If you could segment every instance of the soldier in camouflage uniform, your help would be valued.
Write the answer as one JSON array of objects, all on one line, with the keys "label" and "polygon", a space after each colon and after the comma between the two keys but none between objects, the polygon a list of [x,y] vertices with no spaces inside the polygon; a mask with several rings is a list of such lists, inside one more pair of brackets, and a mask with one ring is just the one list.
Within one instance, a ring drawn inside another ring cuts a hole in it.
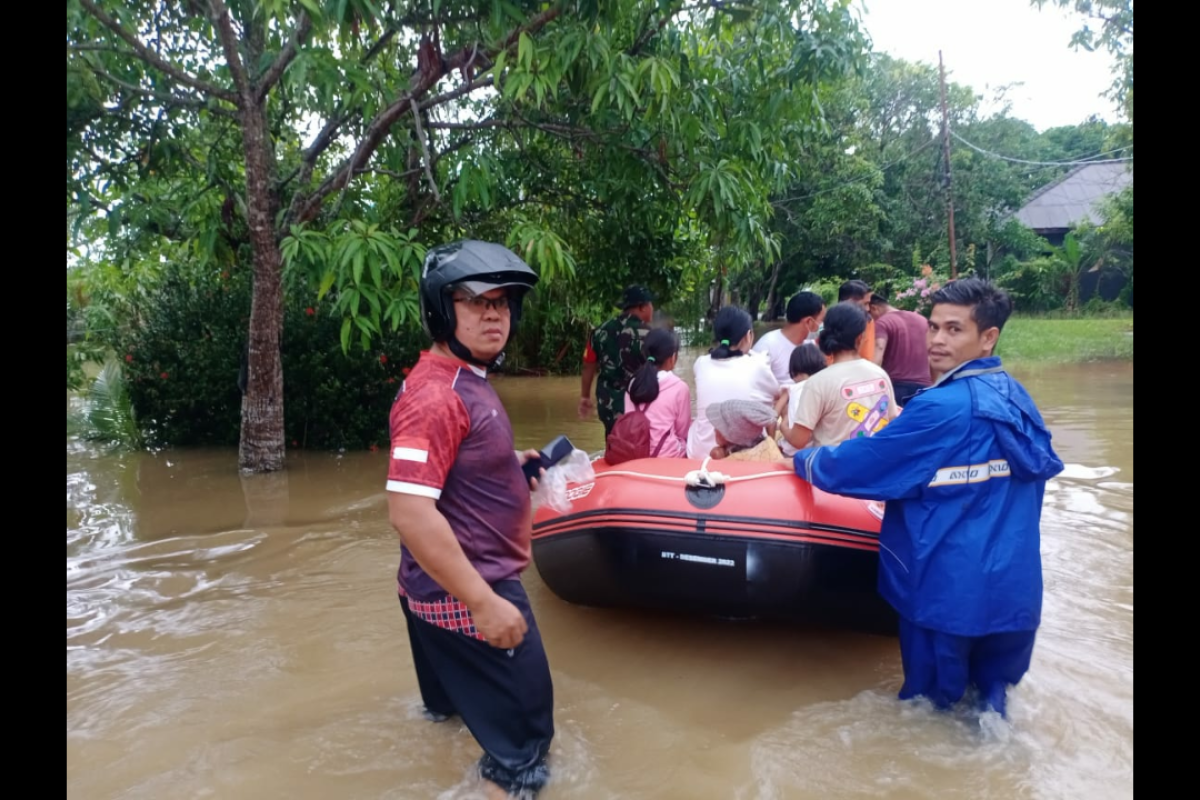
[{"label": "soldier in camouflage uniform", "polygon": [[[624,397],[631,377],[644,362],[642,346],[654,313],[654,296],[645,288],[637,285],[626,288],[622,300],[622,314],[606,322],[593,332],[585,352],[579,411],[580,418],[586,418],[594,406],[604,426],[606,436],[610,433],[617,417],[624,412]],[[591,400],[592,384],[596,378],[596,403]]]}]

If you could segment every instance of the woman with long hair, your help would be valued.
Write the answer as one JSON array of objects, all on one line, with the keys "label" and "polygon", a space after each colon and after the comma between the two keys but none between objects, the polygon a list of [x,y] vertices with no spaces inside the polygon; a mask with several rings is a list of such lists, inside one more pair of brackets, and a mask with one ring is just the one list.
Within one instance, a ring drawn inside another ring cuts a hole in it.
[{"label": "woman with long hair", "polygon": [[870,436],[887,425],[898,413],[893,387],[887,374],[883,369],[861,355],[860,350],[867,329],[868,315],[857,303],[846,301],[837,304],[828,310],[817,344],[830,360],[830,365],[807,379],[795,410],[789,409],[786,396],[776,402],[776,409],[782,416],[781,430],[787,442],[794,448],[834,445],[852,437]]},{"label": "woman with long hair", "polygon": [[750,351],[754,342],[753,322],[749,313],[735,306],[726,306],[719,310],[714,320],[714,337],[717,343],[708,353],[696,359],[693,368],[697,399],[697,413],[688,436],[687,455],[691,458],[706,458],[717,444],[715,432],[706,412],[711,405],[729,400],[750,400],[773,404],[780,392],[780,386],[765,355]]},{"label": "woman with long hair", "polygon": [[643,343],[643,352],[646,356],[646,363],[636,371],[631,379],[625,399],[625,411],[640,409],[650,423],[650,440],[652,455],[659,457],[685,457],[687,436],[691,423],[691,401],[689,385],[672,372],[678,358],[679,340],[672,330],[657,328],[650,331]]}]

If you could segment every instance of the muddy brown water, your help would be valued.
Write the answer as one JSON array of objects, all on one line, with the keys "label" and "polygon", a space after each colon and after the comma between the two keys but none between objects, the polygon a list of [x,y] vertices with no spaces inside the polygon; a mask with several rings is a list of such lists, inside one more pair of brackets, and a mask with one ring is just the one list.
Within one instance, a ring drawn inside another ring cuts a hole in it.
[{"label": "muddy brown water", "polygon": [[[67,437],[67,791],[79,800],[190,798],[471,798],[479,795],[471,769],[480,751],[461,723],[424,723],[395,589],[398,542],[386,519],[386,453],[292,453],[286,475],[241,479],[234,449],[119,454]],[[555,683],[557,735],[552,750],[554,776],[544,800],[631,798],[795,799],[821,798],[1127,798],[1133,787],[1133,485],[1132,364],[1125,363],[1012,369],[1039,402],[1068,469],[1048,486],[1043,519],[1044,617],[1031,670],[1010,695],[1010,719],[935,711],[895,700],[902,672],[895,640],[868,635],[570,606],[548,591],[532,566],[524,577],[544,637]],[[514,422],[518,447],[537,447],[562,432],[587,451],[603,447],[600,423],[575,419],[579,378],[500,378],[496,385]],[[679,372],[689,380],[690,350]]]}]

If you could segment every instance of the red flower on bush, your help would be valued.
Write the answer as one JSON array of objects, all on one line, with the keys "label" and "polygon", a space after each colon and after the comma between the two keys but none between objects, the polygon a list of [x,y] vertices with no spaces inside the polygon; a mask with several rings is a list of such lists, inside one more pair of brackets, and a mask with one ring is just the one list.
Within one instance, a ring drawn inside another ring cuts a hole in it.
[{"label": "red flower on bush", "polygon": [[395,383],[395,379],[394,377],[390,377],[386,379],[385,383],[389,384],[393,384]]},{"label": "red flower on bush", "polygon": [[387,364],[388,360],[386,354],[381,354],[379,357],[379,362],[382,364]]},{"label": "red flower on bush", "polygon": [[376,452],[378,451],[378,447],[375,443],[371,444],[369,448],[370,452]]},{"label": "red flower on bush", "polygon": [[169,373],[165,371],[160,374],[160,378],[164,380],[168,379],[169,375]]},{"label": "red flower on bush", "polygon": [[312,307],[307,307],[305,311],[305,312],[308,316],[312,316],[315,315],[315,309]]},{"label": "red flower on bush", "polygon": [[125,357],[125,361],[128,363],[132,363],[133,359],[133,358],[132,354],[126,354]]},{"label": "red flower on bush", "polygon": [[404,367],[401,371],[404,376],[408,376],[411,372],[411,368],[407,367]]}]

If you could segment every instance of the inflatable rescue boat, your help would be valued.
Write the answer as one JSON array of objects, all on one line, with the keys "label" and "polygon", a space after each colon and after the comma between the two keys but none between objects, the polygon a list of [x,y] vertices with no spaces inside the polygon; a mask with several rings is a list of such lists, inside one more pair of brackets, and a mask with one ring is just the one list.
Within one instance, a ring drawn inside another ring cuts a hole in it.
[{"label": "inflatable rescue boat", "polygon": [[824,493],[798,477],[788,465],[746,461],[657,458],[635,460],[611,466],[601,458],[592,462],[595,480],[567,485],[571,509],[564,514],[542,505],[534,514],[532,552],[539,573],[550,589],[564,601],[587,606],[644,608],[737,618],[771,619],[894,635],[898,619],[893,609],[878,595],[876,587],[882,504]]}]

